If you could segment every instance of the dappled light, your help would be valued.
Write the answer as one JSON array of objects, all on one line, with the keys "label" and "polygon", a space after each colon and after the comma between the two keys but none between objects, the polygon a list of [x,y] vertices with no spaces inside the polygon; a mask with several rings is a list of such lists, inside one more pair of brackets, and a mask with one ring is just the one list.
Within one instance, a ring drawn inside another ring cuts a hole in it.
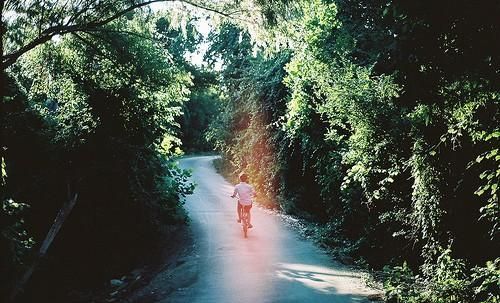
[{"label": "dappled light", "polygon": [[[300,282],[306,286],[321,292],[326,293],[334,292],[340,294],[352,294],[352,286],[359,282],[359,276],[354,275],[348,271],[335,270],[330,267],[304,264],[278,264],[277,267],[276,273],[278,277],[283,279]],[[340,277],[345,281],[344,284],[336,283],[336,282]],[[353,281],[348,281],[345,279],[350,279]]]}]

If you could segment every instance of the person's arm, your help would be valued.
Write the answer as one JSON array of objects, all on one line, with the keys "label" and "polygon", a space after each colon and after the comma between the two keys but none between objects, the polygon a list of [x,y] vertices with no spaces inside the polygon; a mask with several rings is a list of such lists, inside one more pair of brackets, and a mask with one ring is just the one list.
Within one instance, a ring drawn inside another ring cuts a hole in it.
[{"label": "person's arm", "polygon": [[233,197],[234,199],[237,193],[237,190],[235,186],[232,196],[231,194],[232,199]]}]

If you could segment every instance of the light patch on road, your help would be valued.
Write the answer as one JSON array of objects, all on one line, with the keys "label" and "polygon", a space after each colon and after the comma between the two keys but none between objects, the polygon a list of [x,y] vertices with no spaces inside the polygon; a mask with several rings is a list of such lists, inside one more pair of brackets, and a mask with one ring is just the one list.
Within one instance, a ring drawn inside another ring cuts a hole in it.
[{"label": "light patch on road", "polygon": [[351,273],[332,269],[327,267],[305,264],[281,263],[277,265],[276,275],[280,278],[292,281],[297,281],[308,287],[320,292],[325,293],[350,294],[358,283],[359,277],[354,275]]}]

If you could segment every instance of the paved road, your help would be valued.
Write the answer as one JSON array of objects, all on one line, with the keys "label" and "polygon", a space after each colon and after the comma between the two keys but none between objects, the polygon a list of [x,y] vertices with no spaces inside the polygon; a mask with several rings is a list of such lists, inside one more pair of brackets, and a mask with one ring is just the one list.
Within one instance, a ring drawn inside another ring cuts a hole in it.
[{"label": "paved road", "polygon": [[283,223],[279,217],[254,207],[252,211],[254,228],[250,229],[248,238],[244,240],[240,225],[236,223],[236,200],[230,198],[233,187],[216,172],[212,165],[213,156],[184,158],[181,162],[181,167],[193,169],[193,179],[197,185],[195,193],[187,198],[186,207],[192,220],[191,225],[197,245],[197,279],[190,286],[175,292],[164,302],[221,303],[312,302],[344,303],[349,302],[369,302],[365,297],[376,292],[363,286],[358,273],[350,271],[343,266],[334,262],[323,252],[309,241],[303,239],[295,232]]}]

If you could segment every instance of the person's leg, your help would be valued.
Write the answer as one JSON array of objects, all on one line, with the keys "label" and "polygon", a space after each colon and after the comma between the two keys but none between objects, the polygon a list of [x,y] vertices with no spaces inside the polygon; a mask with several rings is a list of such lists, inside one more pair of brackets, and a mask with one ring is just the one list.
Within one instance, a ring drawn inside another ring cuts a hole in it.
[{"label": "person's leg", "polygon": [[242,207],[240,203],[238,201],[237,206],[237,215],[238,217],[237,222],[240,223],[241,223],[241,215]]},{"label": "person's leg", "polygon": [[254,226],[251,223],[251,210],[252,206],[251,205],[249,206],[245,206],[247,207],[248,217],[248,225],[249,223],[248,227],[251,228]]}]

